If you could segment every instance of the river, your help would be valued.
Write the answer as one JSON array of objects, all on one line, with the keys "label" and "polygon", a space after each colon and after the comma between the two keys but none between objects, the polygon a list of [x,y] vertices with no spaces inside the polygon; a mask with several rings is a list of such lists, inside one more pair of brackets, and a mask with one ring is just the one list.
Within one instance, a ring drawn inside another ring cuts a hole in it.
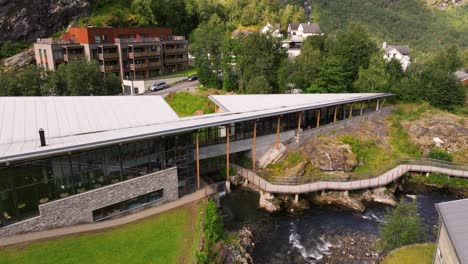
[{"label": "river", "polygon": [[[319,208],[312,206],[312,208],[304,213],[296,216],[284,214],[270,215],[257,209],[259,194],[248,190],[239,189],[234,191],[228,197],[224,197],[221,201],[225,219],[226,230],[234,231],[244,226],[248,226],[253,230],[255,245],[252,255],[255,263],[266,263],[270,264],[287,263],[378,263],[378,255],[373,248],[379,233],[379,223],[385,222],[384,215],[390,207],[372,205],[362,214],[330,207]],[[438,221],[438,215],[434,205],[435,203],[457,199],[453,195],[435,193],[430,195],[417,195],[418,214],[424,219],[429,239],[435,241],[436,237],[434,231]]]}]

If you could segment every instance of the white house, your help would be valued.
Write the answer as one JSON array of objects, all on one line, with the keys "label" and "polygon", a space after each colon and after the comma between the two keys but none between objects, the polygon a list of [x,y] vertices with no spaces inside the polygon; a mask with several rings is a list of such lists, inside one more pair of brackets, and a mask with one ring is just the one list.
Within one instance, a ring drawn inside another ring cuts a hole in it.
[{"label": "white house", "polygon": [[319,24],[315,23],[311,23],[309,22],[307,23],[303,23],[299,24],[296,34],[296,35],[300,36],[304,38],[311,36],[321,35],[322,33]]},{"label": "white house", "polygon": [[411,63],[410,57],[409,54],[409,46],[405,45],[388,45],[387,42],[383,42],[382,47],[384,51],[384,59],[388,62],[392,60],[394,58],[398,60],[401,63],[403,70],[406,70],[407,68]]},{"label": "white house", "polygon": [[262,34],[266,34],[269,33],[274,37],[280,38],[283,36],[281,32],[280,24],[278,23],[273,24],[273,25],[268,22],[267,22],[266,26],[262,27],[260,31]]},{"label": "white house", "polygon": [[288,26],[287,33],[288,31],[289,36],[294,36],[298,35],[298,31],[299,25],[298,23],[290,23]]}]

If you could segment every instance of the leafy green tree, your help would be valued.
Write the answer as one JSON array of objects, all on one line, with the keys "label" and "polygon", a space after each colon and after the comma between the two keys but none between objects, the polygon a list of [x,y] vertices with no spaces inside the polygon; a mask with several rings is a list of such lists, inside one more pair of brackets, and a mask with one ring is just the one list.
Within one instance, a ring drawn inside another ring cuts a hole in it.
[{"label": "leafy green tree", "polygon": [[389,76],[386,71],[386,65],[381,53],[374,53],[370,59],[369,65],[367,69],[360,67],[358,74],[358,79],[354,82],[354,86],[358,91],[363,92],[383,92],[387,87],[389,80]]},{"label": "leafy green tree", "polygon": [[201,24],[193,33],[192,38],[192,44],[190,48],[195,57],[195,64],[198,69],[199,79],[202,84],[206,86],[219,88],[221,85],[221,80],[219,75],[222,71],[222,59],[223,49],[226,37],[224,25],[221,19],[216,14],[211,17],[209,21]]},{"label": "leafy green tree", "polygon": [[425,241],[426,237],[425,229],[422,218],[417,213],[417,206],[415,201],[409,203],[402,198],[394,210],[384,215],[387,222],[380,225],[380,236],[379,247],[382,251],[387,252],[406,245],[418,243]]},{"label": "leafy green tree", "polygon": [[10,74],[3,72],[0,69],[0,84],[1,82],[0,89],[0,96],[21,96],[22,92],[17,85],[16,80],[16,78]]},{"label": "leafy green tree", "polygon": [[448,63],[448,67],[447,65],[449,71],[454,72],[461,69],[463,65],[463,61],[461,53],[460,54],[459,50],[456,45],[452,45],[447,49],[446,54],[446,58]]},{"label": "leafy green tree", "polygon": [[42,75],[42,71],[35,65],[29,65],[19,72],[16,76],[16,84],[18,88],[21,92],[21,95],[26,96],[40,96],[42,92],[43,80]]},{"label": "leafy green tree", "polygon": [[307,92],[312,93],[335,93],[346,92],[347,78],[347,74],[343,66],[342,60],[340,58],[332,56],[325,59],[323,63],[319,68],[317,77],[314,82],[307,90]]},{"label": "leafy green tree", "polygon": [[321,43],[317,43],[323,38],[309,37],[304,43],[303,47],[301,49],[301,54],[296,57],[295,61],[298,66],[298,69],[302,78],[297,81],[300,83],[297,83],[299,87],[310,87],[314,82],[317,77],[319,70],[320,66],[323,61],[323,57],[322,53],[320,49]]},{"label": "leafy green tree", "polygon": [[[263,93],[279,93],[279,87],[277,74],[283,60],[287,59],[286,51],[282,48],[279,40],[268,35],[257,33],[252,33],[240,41],[240,43],[234,54],[236,58],[236,66],[239,77],[239,91],[242,93],[247,92],[247,88],[253,84],[256,89],[265,88],[265,91],[257,91]],[[265,81],[269,84],[267,85],[259,85]],[[255,81],[250,82],[250,80],[255,78]],[[248,91],[252,92],[251,87]]]},{"label": "leafy green tree", "polygon": [[389,76],[391,80],[397,80],[401,79],[404,75],[404,72],[400,62],[397,59],[393,58],[389,61],[391,62],[386,63],[386,71]]},{"label": "leafy green tree", "polygon": [[131,7],[132,12],[135,14],[135,24],[139,26],[144,26],[155,25],[157,24],[152,7],[152,0],[132,0]]},{"label": "leafy green tree", "polygon": [[339,57],[342,63],[347,76],[346,77],[346,86],[351,87],[351,85],[358,77],[358,72],[360,68],[368,68],[371,55],[378,51],[377,47],[374,41],[370,37],[365,29],[359,25],[353,24],[348,26],[345,31],[337,35],[337,41],[330,52],[335,56]]},{"label": "leafy green tree", "polygon": [[255,76],[249,80],[246,86],[245,93],[248,94],[268,94],[272,92],[272,89],[267,79],[263,76]]}]

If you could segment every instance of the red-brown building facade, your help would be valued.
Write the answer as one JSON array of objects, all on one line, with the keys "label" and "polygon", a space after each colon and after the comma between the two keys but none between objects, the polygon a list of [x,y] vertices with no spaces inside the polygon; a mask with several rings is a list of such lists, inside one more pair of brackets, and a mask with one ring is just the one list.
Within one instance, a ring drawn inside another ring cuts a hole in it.
[{"label": "red-brown building facade", "polygon": [[107,27],[103,28],[93,27],[72,27],[59,39],[39,39],[34,45],[37,64],[50,70],[56,70],[59,64],[68,62],[77,59],[97,60],[103,73],[116,73],[123,79],[131,79],[135,80],[151,78],[170,73],[186,70],[188,66],[188,43],[183,36],[172,36],[172,28],[117,28]]}]

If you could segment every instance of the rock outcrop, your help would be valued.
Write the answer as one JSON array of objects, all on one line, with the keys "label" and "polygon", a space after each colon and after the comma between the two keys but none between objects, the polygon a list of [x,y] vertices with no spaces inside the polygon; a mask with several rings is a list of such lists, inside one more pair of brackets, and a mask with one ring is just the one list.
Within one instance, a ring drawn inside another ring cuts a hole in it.
[{"label": "rock outcrop", "polygon": [[14,0],[0,0],[0,43],[9,40],[14,41],[23,40],[28,42],[32,42],[41,37],[47,37],[65,27],[67,27],[72,20],[89,15],[91,8],[90,0],[24,0],[20,1]]},{"label": "rock outcrop", "polygon": [[25,67],[30,64],[33,64],[34,60],[34,52],[33,48],[30,48],[11,57],[7,58],[3,60],[3,66],[6,71],[16,71],[20,69]]},{"label": "rock outcrop", "polygon": [[403,125],[413,141],[426,153],[436,146],[436,142],[434,142],[434,138],[439,138],[444,142],[439,146],[449,151],[459,151],[467,148],[468,144],[468,118],[447,113],[433,112],[427,112],[418,119],[410,122],[404,122]]},{"label": "rock outcrop", "polygon": [[311,140],[302,148],[303,152],[309,157],[311,162],[314,167],[318,168],[323,171],[351,171],[354,167],[358,165],[358,162],[354,153],[353,153],[350,145],[342,143],[337,140],[332,138],[323,137],[319,137]]},{"label": "rock outcrop", "polygon": [[362,195],[361,197],[361,201],[364,202],[371,203],[369,202],[375,203],[379,203],[387,205],[396,206],[398,203],[392,191],[384,187],[374,189],[365,191]]},{"label": "rock outcrop", "polygon": [[251,252],[255,246],[253,240],[253,236],[252,231],[248,228],[244,227],[239,231],[235,234],[236,238],[235,240],[229,243],[224,245],[223,250],[224,248],[224,259],[223,263],[228,264],[234,263],[247,264],[253,263],[253,260],[251,256]]},{"label": "rock outcrop", "polygon": [[348,191],[341,192],[339,191],[325,191],[320,194],[311,194],[310,197],[311,202],[318,205],[324,205],[326,206],[331,205],[350,209],[359,212],[364,212],[365,207],[360,200],[352,196],[350,196]]},{"label": "rock outcrop", "polygon": [[277,212],[281,210],[281,205],[275,198],[273,194],[261,191],[260,190],[259,208],[271,213]]}]

